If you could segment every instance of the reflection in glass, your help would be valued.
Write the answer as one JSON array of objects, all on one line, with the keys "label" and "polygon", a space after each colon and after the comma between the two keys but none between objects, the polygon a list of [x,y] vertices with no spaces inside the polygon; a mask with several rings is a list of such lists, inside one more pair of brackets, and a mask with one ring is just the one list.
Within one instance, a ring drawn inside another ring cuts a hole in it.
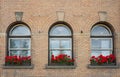
[{"label": "reflection in glass", "polygon": [[56,50],[52,50],[54,51],[51,51],[50,55],[51,53],[50,57],[51,55],[58,56],[60,53],[60,51]]},{"label": "reflection in glass", "polygon": [[64,51],[57,50],[53,50],[52,52],[51,50],[51,55],[57,56],[61,54],[65,54],[71,57],[72,59],[72,52],[71,51],[63,50]]},{"label": "reflection in glass", "polygon": [[31,44],[30,37],[30,33],[31,35],[29,28],[26,26],[22,24],[16,24],[18,25],[14,25],[16,26],[12,28],[9,33],[9,37],[7,38],[9,38],[8,42],[9,40],[8,44],[9,43],[8,45],[9,49],[8,47],[9,55],[12,56],[16,56],[14,55],[19,56],[30,56],[30,49],[31,51],[30,44]]},{"label": "reflection in glass", "polygon": [[30,40],[28,39],[25,39],[21,40],[21,48],[30,48]]},{"label": "reflection in glass", "polygon": [[55,49],[58,48],[56,49],[61,48],[71,48],[71,39],[67,39],[63,38],[65,39],[51,39],[50,42],[50,47],[51,49]]},{"label": "reflection in glass", "polygon": [[111,46],[112,42],[111,44],[111,39],[102,39],[98,38],[100,39],[92,39],[92,48],[103,49],[108,49],[112,48],[112,44]]},{"label": "reflection in glass", "polygon": [[51,31],[50,30],[50,35],[55,35],[56,36],[63,35],[61,36],[71,35],[71,32],[69,28],[63,25],[61,25],[53,27]]},{"label": "reflection in glass", "polygon": [[20,35],[30,35],[30,31],[29,30],[26,26],[19,25],[14,28],[13,29],[10,34],[13,35],[19,36]]},{"label": "reflection in glass", "polygon": [[50,43],[50,47],[51,49],[55,48],[59,48],[60,46],[60,40],[55,39],[51,39]]},{"label": "reflection in glass", "polygon": [[26,50],[11,50],[10,52],[10,56],[30,56],[30,51]]},{"label": "reflection in glass", "polygon": [[68,38],[67,40],[61,40],[61,47],[64,48],[71,48],[71,42]]},{"label": "reflection in glass", "polygon": [[21,40],[19,39],[10,39],[10,48],[20,48],[20,46]]},{"label": "reflection in glass", "polygon": [[19,55],[22,56],[30,56],[30,51],[27,50],[23,50],[19,52]]},{"label": "reflection in glass", "polygon": [[112,54],[111,51],[102,51],[102,55],[106,56]]},{"label": "reflection in glass", "polygon": [[62,53],[67,55],[71,57],[72,59],[72,52],[70,51],[65,50],[63,51],[62,52]]},{"label": "reflection in glass", "polygon": [[100,55],[107,56],[113,53],[111,52],[113,51],[92,51],[92,52],[91,56],[95,56],[98,57]]},{"label": "reflection in glass", "polygon": [[10,52],[10,56],[19,56],[19,51],[15,50],[11,50]]},{"label": "reflection in glass", "polygon": [[30,48],[30,39],[10,39],[10,48]]},{"label": "reflection in glass", "polygon": [[113,40],[111,31],[104,25],[102,24],[98,24],[94,27],[93,28],[91,34],[91,38],[92,36],[91,41],[91,50],[92,48],[91,52],[92,50],[91,56],[97,56],[102,55],[106,56],[112,54],[113,48]]},{"label": "reflection in glass", "polygon": [[110,35],[111,34],[108,29],[103,26],[95,26],[92,31],[92,35],[97,35],[101,36],[106,35]]},{"label": "reflection in glass", "polygon": [[59,24],[55,25],[52,29],[51,27],[49,38],[50,42],[49,44],[50,48],[49,53],[50,58],[49,56],[50,60],[51,60],[51,55],[57,56],[61,54],[64,54],[70,56],[70,58],[74,58],[72,56],[72,35],[71,31],[66,25],[62,24]]},{"label": "reflection in glass", "polygon": [[101,53],[100,51],[92,51],[91,56],[95,56],[97,57],[102,54]]}]

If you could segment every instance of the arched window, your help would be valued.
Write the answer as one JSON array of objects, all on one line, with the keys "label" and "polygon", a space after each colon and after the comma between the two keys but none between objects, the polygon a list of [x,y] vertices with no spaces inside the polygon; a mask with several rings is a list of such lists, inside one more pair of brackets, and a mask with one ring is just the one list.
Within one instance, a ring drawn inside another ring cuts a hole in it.
[{"label": "arched window", "polygon": [[10,56],[23,56],[21,57],[25,56],[23,57],[27,56],[30,56],[31,54],[31,33],[29,29],[26,25],[22,24],[15,24],[17,25],[13,25],[13,27],[9,29],[8,36],[8,46],[7,55]]},{"label": "arched window", "polygon": [[100,55],[107,56],[111,54],[113,54],[113,36],[111,31],[106,25],[102,24],[98,24],[94,26],[91,31],[91,53],[92,51],[91,56],[96,56],[96,57]]},{"label": "arched window", "polygon": [[51,59],[52,55],[54,55],[54,60],[56,58],[57,60],[57,57],[61,55],[62,53],[62,55],[66,55],[71,59],[73,59],[73,54],[72,49],[73,51],[72,44],[72,31],[71,30],[67,25],[63,24],[55,24],[57,25],[52,25],[54,26],[50,29],[49,34],[49,64],[51,64],[52,60],[51,62],[52,57]]}]

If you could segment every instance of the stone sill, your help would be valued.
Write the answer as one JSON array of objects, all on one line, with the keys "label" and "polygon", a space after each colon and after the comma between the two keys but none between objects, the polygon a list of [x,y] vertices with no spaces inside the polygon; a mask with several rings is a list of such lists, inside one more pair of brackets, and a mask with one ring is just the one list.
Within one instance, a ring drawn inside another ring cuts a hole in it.
[{"label": "stone sill", "polygon": [[76,65],[70,66],[63,66],[51,65],[46,65],[46,67],[45,65],[46,69],[75,69],[76,67]]},{"label": "stone sill", "polygon": [[5,69],[33,69],[34,67],[34,65],[32,64],[29,66],[9,66],[3,65],[2,68]]},{"label": "stone sill", "polygon": [[99,66],[95,65],[95,66],[88,64],[88,68],[91,69],[118,69],[119,67],[119,65],[110,65],[106,66],[108,65],[104,66],[101,66],[97,65]]}]

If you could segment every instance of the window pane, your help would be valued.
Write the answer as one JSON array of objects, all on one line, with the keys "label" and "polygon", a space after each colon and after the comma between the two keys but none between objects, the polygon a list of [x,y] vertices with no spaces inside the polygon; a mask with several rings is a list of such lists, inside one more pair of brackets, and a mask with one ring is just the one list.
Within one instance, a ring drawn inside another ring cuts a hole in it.
[{"label": "window pane", "polygon": [[111,51],[102,51],[102,55],[105,56],[112,54]]},{"label": "window pane", "polygon": [[30,56],[30,51],[26,50],[10,50],[10,56]]},{"label": "window pane", "polygon": [[72,59],[72,52],[70,51],[65,50],[61,51],[57,50],[53,50],[53,52],[52,50],[50,54],[56,56],[58,56],[60,54],[66,54],[66,55],[71,57]]},{"label": "window pane", "polygon": [[111,35],[111,34],[108,29],[103,26],[102,27],[100,23],[100,26],[98,23],[98,26],[95,26],[92,31],[92,35],[104,36],[105,35]]},{"label": "window pane", "polygon": [[92,51],[91,57],[92,56],[96,56],[96,57],[102,54],[101,51]]},{"label": "window pane", "polygon": [[15,50],[11,50],[10,52],[10,56],[19,56],[19,51]]},{"label": "window pane", "polygon": [[51,39],[50,42],[50,47],[51,49],[60,48],[60,40],[55,39]]},{"label": "window pane", "polygon": [[54,27],[53,27],[50,32],[50,35],[60,36],[63,35],[61,36],[71,35],[71,32],[69,28],[63,25],[59,25],[61,26],[58,25]]},{"label": "window pane", "polygon": [[102,39],[101,42],[101,47],[102,49],[106,49],[109,48],[107,49],[112,48],[112,46],[111,39]]},{"label": "window pane", "polygon": [[21,40],[19,39],[10,39],[10,48],[20,48],[20,46]]},{"label": "window pane", "polygon": [[10,48],[30,48],[30,39],[12,39],[14,38],[10,39]]},{"label": "window pane", "polygon": [[64,48],[71,48],[71,40],[69,39],[65,39],[67,40],[61,40],[61,47]]},{"label": "window pane", "polygon": [[66,55],[71,57],[72,59],[72,52],[70,51],[65,50],[61,52],[64,54],[66,54]]},{"label": "window pane", "polygon": [[91,57],[92,56],[96,56],[96,57],[100,55],[106,56],[112,54],[112,51],[106,51],[102,50],[100,51],[92,51]]},{"label": "window pane", "polygon": [[58,56],[60,53],[60,51],[56,50],[54,50],[50,52],[51,55]]},{"label": "window pane", "polygon": [[21,44],[21,48],[30,48],[30,39],[22,39],[21,42],[22,40]]},{"label": "window pane", "polygon": [[112,39],[107,38],[109,39],[103,39],[95,38],[97,39],[92,39],[92,49],[112,49]]},{"label": "window pane", "polygon": [[10,34],[13,35],[19,36],[20,35],[30,35],[30,31],[27,27],[20,24],[21,25],[17,26],[14,28],[13,29]]},{"label": "window pane", "polygon": [[23,50],[19,52],[19,55],[22,56],[30,56],[30,51],[27,50]]}]

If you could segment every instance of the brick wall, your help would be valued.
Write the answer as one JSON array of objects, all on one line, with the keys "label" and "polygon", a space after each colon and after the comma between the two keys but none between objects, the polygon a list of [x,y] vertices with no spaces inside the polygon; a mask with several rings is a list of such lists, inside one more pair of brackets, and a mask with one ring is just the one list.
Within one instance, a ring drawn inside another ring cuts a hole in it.
[{"label": "brick wall", "polygon": [[[120,22],[120,0],[57,0],[59,1],[53,0],[0,0],[0,76],[3,77],[120,77],[120,69],[88,69],[87,66],[89,64],[90,52],[90,31],[92,27],[95,23],[99,22],[100,20],[99,11],[103,11],[107,12],[107,18],[105,21],[109,22],[114,27],[115,31],[115,49],[118,65],[120,62]],[[15,12],[20,12],[18,11],[23,12],[23,16],[22,21],[28,24],[31,30],[32,34],[32,62],[34,64],[34,68],[32,69],[4,69],[2,68],[2,64],[4,64],[4,59],[6,51],[6,31],[9,25],[14,22],[16,21],[15,14]],[[63,21],[64,21],[70,24],[73,30],[73,37],[74,53],[76,61],[77,66],[76,69],[45,69],[45,66],[48,62],[48,31],[51,25],[59,20],[58,19],[57,12],[60,11],[64,12],[64,17]],[[80,32],[83,31],[83,33]]]}]

